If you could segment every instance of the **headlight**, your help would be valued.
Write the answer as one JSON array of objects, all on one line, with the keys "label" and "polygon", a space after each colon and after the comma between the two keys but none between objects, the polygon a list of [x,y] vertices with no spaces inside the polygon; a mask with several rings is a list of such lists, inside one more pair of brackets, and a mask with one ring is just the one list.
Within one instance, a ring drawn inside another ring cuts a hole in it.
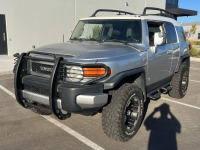
[{"label": "headlight", "polygon": [[65,67],[66,71],[65,75],[64,80],[68,82],[80,82],[84,83],[89,81],[95,78],[97,78],[105,75],[105,73],[107,77],[108,76],[112,73],[111,72],[110,68],[108,68],[108,72],[106,74],[106,69],[103,67],[95,67],[97,66],[91,67],[86,67],[74,66],[70,66],[66,65]]},{"label": "headlight", "polygon": [[77,66],[73,66],[68,69],[67,70],[67,75],[69,79],[73,82],[78,82],[82,80],[83,78],[83,71],[81,67]]}]

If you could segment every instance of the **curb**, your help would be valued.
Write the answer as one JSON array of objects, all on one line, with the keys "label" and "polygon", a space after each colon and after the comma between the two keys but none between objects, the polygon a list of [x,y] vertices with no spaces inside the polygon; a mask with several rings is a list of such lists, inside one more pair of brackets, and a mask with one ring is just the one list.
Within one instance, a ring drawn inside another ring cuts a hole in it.
[{"label": "curb", "polygon": [[191,61],[200,62],[200,58],[190,57],[190,59]]}]

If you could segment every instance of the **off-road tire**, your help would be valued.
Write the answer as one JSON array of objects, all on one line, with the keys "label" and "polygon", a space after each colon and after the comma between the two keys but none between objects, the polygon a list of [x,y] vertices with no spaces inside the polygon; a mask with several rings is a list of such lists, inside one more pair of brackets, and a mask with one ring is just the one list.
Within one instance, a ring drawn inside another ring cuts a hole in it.
[{"label": "off-road tire", "polygon": [[[171,91],[169,91],[169,96],[173,98],[180,99],[182,99],[186,94],[188,86],[189,80],[189,68],[187,64],[185,63],[183,63],[180,67],[179,71],[176,73],[175,74],[173,77],[172,81],[171,82],[172,87],[173,87]],[[182,83],[183,77],[185,72],[188,72],[187,83],[185,84],[187,84],[186,90],[183,94],[182,87]]]},{"label": "off-road tire", "polygon": [[[29,109],[31,110],[31,111],[38,114],[43,115],[51,115],[52,113],[41,110],[42,109],[34,108],[33,107]],[[43,105],[41,106],[47,108],[47,106]],[[42,105],[37,104],[40,106]]]},{"label": "off-road tire", "polygon": [[[105,134],[109,137],[115,140],[119,141],[126,142],[132,139],[135,134],[136,134],[140,127],[141,123],[143,119],[144,104],[144,100],[142,90],[135,85],[126,83],[127,84],[122,85],[119,89],[113,92],[112,95],[111,103],[102,109],[102,126]],[[136,123],[134,127],[133,126],[133,130],[131,133],[127,133],[126,128],[124,128],[124,121],[125,117],[124,115],[127,104],[130,98],[135,95],[135,97],[137,97],[140,107],[137,108],[140,109],[140,113],[138,113],[137,125]]]}]

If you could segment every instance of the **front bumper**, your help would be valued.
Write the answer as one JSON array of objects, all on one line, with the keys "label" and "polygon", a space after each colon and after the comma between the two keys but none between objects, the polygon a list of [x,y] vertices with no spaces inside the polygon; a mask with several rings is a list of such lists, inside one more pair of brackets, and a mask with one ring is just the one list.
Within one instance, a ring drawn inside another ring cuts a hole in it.
[{"label": "front bumper", "polygon": [[[78,113],[87,112],[91,109],[91,113],[93,109],[94,110],[98,109],[103,106],[107,103],[108,95],[103,93],[103,84],[99,84],[84,86],[76,87],[78,86],[73,86],[62,84],[58,84],[57,89],[58,94],[59,92],[57,99],[57,105],[59,109],[62,109],[68,112]],[[25,99],[44,104],[45,105],[50,105],[49,102],[49,98],[48,94],[49,94],[48,88],[49,90],[50,79],[31,75],[26,76],[22,78],[22,83],[24,86],[24,90],[22,90],[23,96]],[[46,89],[46,93],[44,92]],[[32,88],[34,87],[35,89]],[[46,95],[43,94],[45,93]]]},{"label": "front bumper", "polygon": [[[54,114],[60,119],[65,119],[68,117],[60,110],[64,110],[70,113],[76,113],[86,115],[91,115],[97,112],[107,103],[108,99],[108,95],[103,93],[103,84],[94,84],[79,86],[71,85],[63,83],[59,83],[59,65],[63,58],[55,58],[55,62],[51,77],[52,78],[45,78],[37,76],[30,75],[27,70],[27,62],[29,57],[24,52],[18,59],[15,69],[15,93],[17,101],[24,107],[28,105],[32,107],[34,103],[33,102],[39,103],[50,106],[50,111]],[[28,86],[33,88],[24,88]],[[29,90],[34,89],[36,90]]]}]

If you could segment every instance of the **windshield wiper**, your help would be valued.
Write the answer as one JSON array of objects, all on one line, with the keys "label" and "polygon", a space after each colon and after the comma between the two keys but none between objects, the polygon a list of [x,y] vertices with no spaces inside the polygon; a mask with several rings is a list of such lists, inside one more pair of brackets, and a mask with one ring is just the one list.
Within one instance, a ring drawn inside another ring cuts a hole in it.
[{"label": "windshield wiper", "polygon": [[99,41],[97,39],[91,38],[87,40],[94,41]]},{"label": "windshield wiper", "polygon": [[111,40],[104,40],[104,42],[116,42],[123,43],[123,44],[131,46],[128,42],[124,40],[113,39]]},{"label": "windshield wiper", "polygon": [[85,41],[95,41],[100,42],[101,40],[96,39],[92,38],[88,39],[84,38],[78,38],[76,37],[70,40],[79,40],[80,42]]},{"label": "windshield wiper", "polygon": [[94,39],[95,38],[91,38],[87,40],[92,41],[96,41],[100,43],[102,43],[102,40]]},{"label": "windshield wiper", "polygon": [[77,40],[81,42],[87,39],[83,38],[79,38],[75,37],[72,39],[70,40]]}]

